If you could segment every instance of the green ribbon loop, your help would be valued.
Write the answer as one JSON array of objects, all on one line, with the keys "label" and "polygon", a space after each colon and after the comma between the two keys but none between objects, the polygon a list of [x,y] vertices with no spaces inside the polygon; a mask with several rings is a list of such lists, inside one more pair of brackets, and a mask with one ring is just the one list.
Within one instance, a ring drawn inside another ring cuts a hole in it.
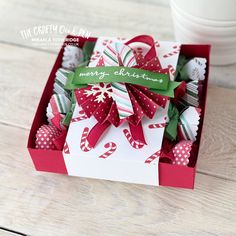
[{"label": "green ribbon loop", "polygon": [[170,97],[174,97],[174,90],[180,83],[169,81],[169,76],[166,74],[157,73],[149,71],[136,68],[124,67],[111,66],[109,67],[79,67],[73,72],[68,75],[68,80],[65,88],[72,90],[78,88],[86,87],[88,83],[89,84],[102,83],[100,82],[107,83],[112,83],[117,82],[134,84],[144,86],[150,88],[153,92],[161,94]]},{"label": "green ribbon loop", "polygon": [[72,118],[76,103],[76,100],[75,95],[73,90],[71,96],[71,101],[70,110],[66,115],[63,120],[63,124],[67,126],[69,126],[70,122]]},{"label": "green ribbon loop", "polygon": [[170,102],[168,110],[168,114],[169,120],[168,124],[165,130],[165,137],[172,141],[176,139],[177,135],[177,130],[179,117],[179,113],[178,110],[174,104]]}]

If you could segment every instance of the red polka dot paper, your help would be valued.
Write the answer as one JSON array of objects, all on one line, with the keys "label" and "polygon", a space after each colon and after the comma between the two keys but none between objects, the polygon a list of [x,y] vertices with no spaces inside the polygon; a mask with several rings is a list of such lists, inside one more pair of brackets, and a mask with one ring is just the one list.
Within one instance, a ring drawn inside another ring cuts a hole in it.
[{"label": "red polka dot paper", "polygon": [[54,140],[59,137],[61,133],[55,126],[51,125],[42,125],[37,132],[36,137],[35,145],[36,149],[52,150],[56,150],[57,149],[55,145],[54,144]]},{"label": "red polka dot paper", "polygon": [[190,153],[191,151],[193,142],[191,141],[187,141],[183,140],[174,146],[173,151],[174,159],[173,164],[178,165],[187,166],[187,165],[189,162]]},{"label": "red polka dot paper", "polygon": [[[103,123],[105,120],[109,120],[115,127],[122,123],[119,116],[117,106],[111,95],[111,88],[109,84],[105,86],[104,82],[93,86],[88,86],[85,88],[75,90],[75,95],[78,103],[83,109],[88,117],[94,116],[99,123]],[[132,105],[134,113],[126,118],[132,124],[136,126],[141,120],[145,116],[151,119],[155,114],[159,106],[164,107],[168,100],[166,96],[162,96],[152,92],[145,88],[137,85],[125,84],[128,90]]]}]

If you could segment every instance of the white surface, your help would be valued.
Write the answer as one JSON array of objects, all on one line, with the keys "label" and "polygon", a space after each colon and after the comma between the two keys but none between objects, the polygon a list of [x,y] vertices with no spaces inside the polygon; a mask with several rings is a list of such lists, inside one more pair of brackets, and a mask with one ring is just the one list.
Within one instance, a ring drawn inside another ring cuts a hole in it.
[{"label": "white surface", "polygon": [[[77,122],[73,122],[70,124],[66,140],[70,150],[70,154],[63,153],[66,165],[69,175],[98,178],[112,180],[153,185],[158,185],[158,159],[156,159],[149,164],[145,163],[145,160],[161,149],[164,132],[164,128],[149,129],[149,124],[157,124],[166,123],[167,118],[168,104],[167,102],[165,109],[159,107],[153,119],[142,119],[144,135],[147,145],[145,145],[140,149],[134,149],[128,142],[123,132],[124,129],[129,129],[128,123],[126,122],[117,128],[112,125],[100,139],[94,149],[87,152],[83,151],[80,146],[80,138],[82,135],[84,128],[88,127],[90,131],[97,122],[94,117]],[[170,64],[175,70],[179,54],[179,44],[174,42],[159,42],[156,48],[158,58],[163,69],[168,67]],[[110,142],[115,143],[117,147],[115,152],[105,159],[98,158],[100,155],[107,151],[103,146]],[[119,41],[114,38],[106,38],[102,37],[97,40],[94,50],[102,55],[105,47],[105,40]],[[72,118],[78,117],[81,109],[77,104]],[[97,58],[89,63],[90,68],[96,66],[100,58]],[[143,47],[143,43],[135,43],[128,46],[134,48]],[[171,53],[167,58],[163,55]],[[147,53],[149,49],[145,52]]]},{"label": "white surface", "polygon": [[64,155],[64,157],[69,175],[89,178],[102,179],[114,181],[133,183],[157,186],[159,185],[158,158],[153,164],[145,164],[133,161],[132,162],[128,161],[97,158],[95,159],[78,157],[78,155]]},{"label": "white surface", "polygon": [[[144,147],[140,149],[136,149],[131,146],[123,133],[123,129],[129,129],[127,122],[118,127],[110,126],[106,132],[106,134],[101,137],[94,149],[87,152],[82,151],[80,147],[80,141],[84,128],[88,127],[90,131],[91,129],[97,122],[94,117],[77,122],[73,122],[70,124],[66,140],[70,150],[70,154],[63,153],[67,169],[69,175],[98,178],[110,180],[117,180],[121,181],[153,185],[158,185],[158,167],[157,169],[158,159],[155,160],[149,164],[145,163],[145,160],[150,156],[161,149],[162,141],[164,132],[164,128],[150,129],[147,125],[155,123],[165,123],[166,121],[168,107],[168,103],[165,109],[160,107],[152,120],[148,119],[143,119],[143,128],[146,141],[148,145],[144,145]],[[113,142],[116,144],[117,148],[115,152],[105,159],[98,158],[100,155],[107,151],[104,147],[105,143]],[[81,109],[77,104],[72,118],[78,117]]]}]

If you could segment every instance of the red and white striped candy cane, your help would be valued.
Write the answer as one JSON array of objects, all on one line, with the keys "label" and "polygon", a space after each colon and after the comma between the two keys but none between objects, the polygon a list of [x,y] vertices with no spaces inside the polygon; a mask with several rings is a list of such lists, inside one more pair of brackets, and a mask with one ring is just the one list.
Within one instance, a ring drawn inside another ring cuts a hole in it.
[{"label": "red and white striped candy cane", "polygon": [[106,46],[111,43],[112,43],[112,40],[105,39],[103,42],[103,45]]},{"label": "red and white striped candy cane", "polygon": [[173,56],[178,53],[179,53],[180,49],[179,46],[176,45],[174,46],[173,47],[174,50],[162,56],[165,58],[167,58]]},{"label": "red and white striped candy cane", "polygon": [[88,118],[84,111],[80,111],[79,113],[80,115],[78,117],[74,118],[71,119],[71,122],[77,122]]},{"label": "red and white striped candy cane", "polygon": [[87,140],[88,132],[89,132],[89,128],[87,127],[85,127],[82,134],[80,145],[81,150],[85,152],[87,152],[91,150],[92,149],[89,144]]},{"label": "red and white striped candy cane", "polygon": [[69,147],[67,142],[65,142],[64,146],[63,150],[64,148],[64,153],[66,154],[70,154],[70,152]]},{"label": "red and white striped candy cane", "polygon": [[160,45],[159,41],[155,41],[155,45],[156,47],[160,47]]},{"label": "red and white striped candy cane", "polygon": [[120,41],[123,41],[127,39],[122,37],[118,37],[116,38]]},{"label": "red and white striped candy cane", "polygon": [[110,143],[106,143],[104,146],[104,147],[110,149],[103,154],[98,157],[100,158],[104,158],[104,159],[111,155],[112,154],[116,151],[117,145],[113,142],[108,142]]},{"label": "red and white striped candy cane", "polygon": [[71,119],[71,122],[77,122],[88,118],[87,115],[81,115],[83,116],[76,117]]},{"label": "red and white striped candy cane", "polygon": [[166,125],[166,123],[159,123],[155,124],[151,124],[148,126],[150,129],[159,128],[164,128]]},{"label": "red and white striped candy cane", "polygon": [[160,157],[160,150],[156,152],[149,157],[145,160],[145,163],[149,164],[154,160],[159,157]]},{"label": "red and white striped candy cane", "polygon": [[143,49],[139,47],[136,49],[136,52],[142,54],[143,53]]},{"label": "red and white striped candy cane", "polygon": [[90,59],[92,61],[93,61],[100,57],[100,52],[99,51],[95,51],[95,53],[94,51]]},{"label": "red and white striped candy cane", "polygon": [[171,73],[173,76],[175,74],[175,70],[173,66],[172,65],[168,65],[169,73]]},{"label": "red and white striped candy cane", "polygon": [[133,148],[137,149],[141,149],[144,145],[144,144],[133,139],[129,131],[130,130],[124,129],[123,132],[128,141]]}]

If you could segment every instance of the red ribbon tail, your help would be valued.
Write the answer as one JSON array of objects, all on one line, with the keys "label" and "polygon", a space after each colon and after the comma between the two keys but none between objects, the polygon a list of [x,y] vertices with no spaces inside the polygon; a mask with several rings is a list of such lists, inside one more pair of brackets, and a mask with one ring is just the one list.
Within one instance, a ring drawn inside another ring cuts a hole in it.
[{"label": "red ribbon tail", "polygon": [[64,146],[65,141],[67,133],[67,130],[62,129],[61,124],[61,118],[60,114],[58,114],[54,116],[51,121],[52,121],[52,123],[57,129],[61,131],[61,132],[60,136],[56,138],[53,142],[57,149],[58,150],[62,150]]},{"label": "red ribbon tail", "polygon": [[61,121],[61,117],[60,114],[58,114],[54,116],[51,120],[52,123],[57,129],[62,130],[60,122]]},{"label": "red ribbon tail", "polygon": [[102,135],[105,131],[111,124],[109,121],[105,121],[103,124],[97,123],[90,131],[87,137],[87,140],[89,144],[91,147],[95,147],[96,144]]},{"label": "red ribbon tail", "polygon": [[174,156],[172,151],[173,149],[173,145],[168,139],[164,138],[162,145],[162,150],[160,154],[160,160],[163,162],[168,163],[172,163],[174,159]]},{"label": "red ribbon tail", "polygon": [[54,145],[56,146],[57,150],[62,150],[64,145],[67,133],[67,132],[66,130],[62,130],[62,132],[60,136],[53,141]]},{"label": "red ribbon tail", "polygon": [[144,136],[143,129],[141,121],[140,121],[137,126],[135,126],[130,123],[129,122],[129,126],[132,137],[134,140],[144,144],[147,144]]}]

